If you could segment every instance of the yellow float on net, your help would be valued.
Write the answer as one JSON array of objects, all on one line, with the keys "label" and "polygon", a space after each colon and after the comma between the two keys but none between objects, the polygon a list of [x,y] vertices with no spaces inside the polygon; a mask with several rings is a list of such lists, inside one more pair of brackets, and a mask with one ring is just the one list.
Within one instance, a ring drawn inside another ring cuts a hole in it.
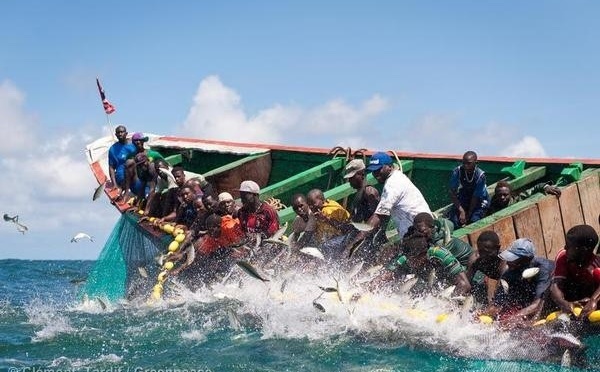
[{"label": "yellow float on net", "polygon": [[577,317],[579,317],[582,311],[582,308],[580,307],[576,307],[572,309],[572,313]]},{"label": "yellow float on net", "polygon": [[538,326],[546,324],[546,319],[540,319],[533,323],[533,326]]},{"label": "yellow float on net", "polygon": [[548,314],[545,320],[548,322],[550,322],[556,320],[561,313],[561,311],[555,311],[549,314]]},{"label": "yellow float on net", "polygon": [[441,313],[443,314],[439,314],[436,318],[436,322],[438,323],[441,323],[445,321],[449,316],[449,314],[445,313]]},{"label": "yellow float on net", "polygon": [[158,292],[153,291],[151,297],[154,300],[158,300],[161,298],[161,294],[162,293]]},{"label": "yellow float on net", "polygon": [[158,282],[163,283],[166,279],[168,273],[167,271],[163,271],[159,273],[157,278]]},{"label": "yellow float on net", "polygon": [[481,315],[477,318],[479,318],[480,323],[485,324],[492,324],[493,322],[493,318],[488,315]]},{"label": "yellow float on net", "polygon": [[165,266],[163,266],[165,270],[170,270],[174,267],[174,263],[170,261],[168,261],[163,265]]},{"label": "yellow float on net", "polygon": [[173,241],[169,244],[168,249],[169,252],[174,252],[178,250],[179,248],[179,243],[177,241]]},{"label": "yellow float on net", "polygon": [[144,214],[144,210],[140,209],[139,211],[138,209],[138,214],[143,215]]},{"label": "yellow float on net", "polygon": [[595,323],[600,321],[600,310],[595,310],[588,315],[588,319],[591,323]]},{"label": "yellow float on net", "polygon": [[175,229],[173,225],[169,224],[166,224],[162,226],[163,231],[164,231],[169,234],[172,234],[174,230]]},{"label": "yellow float on net", "polygon": [[174,235],[172,236],[177,236],[185,233],[183,229],[179,228],[175,228],[172,233]]},{"label": "yellow float on net", "polygon": [[177,243],[182,243],[185,239],[185,234],[181,233],[183,234],[180,234],[176,235],[174,241],[179,242]]},{"label": "yellow float on net", "polygon": [[162,284],[159,283],[157,284],[153,287],[153,291],[156,292],[162,292],[163,288]]}]

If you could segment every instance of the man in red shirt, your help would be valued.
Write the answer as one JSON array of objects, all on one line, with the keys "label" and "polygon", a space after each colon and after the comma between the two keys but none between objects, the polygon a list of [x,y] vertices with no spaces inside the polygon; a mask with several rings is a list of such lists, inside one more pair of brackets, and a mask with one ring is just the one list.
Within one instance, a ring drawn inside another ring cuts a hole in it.
[{"label": "man in red shirt", "polygon": [[573,308],[581,303],[586,302],[580,315],[583,318],[596,309],[600,296],[600,257],[594,253],[598,240],[598,236],[594,228],[588,225],[578,225],[573,227],[567,232],[565,248],[559,252],[556,258],[556,264],[551,287],[551,297],[563,312],[572,313]]},{"label": "man in red shirt", "polygon": [[243,230],[246,234],[260,234],[262,238],[268,238],[274,235],[278,231],[280,227],[277,213],[268,203],[262,202],[259,198],[260,187],[255,181],[247,180],[242,182],[239,189],[242,206],[238,212],[238,216]]}]

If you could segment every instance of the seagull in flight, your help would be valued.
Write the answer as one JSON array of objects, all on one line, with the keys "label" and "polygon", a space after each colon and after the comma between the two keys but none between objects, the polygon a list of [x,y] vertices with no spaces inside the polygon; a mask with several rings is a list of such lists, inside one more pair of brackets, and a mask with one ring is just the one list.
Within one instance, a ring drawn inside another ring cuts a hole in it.
[{"label": "seagull in flight", "polygon": [[87,239],[93,242],[93,237],[85,233],[81,232],[79,233],[78,233],[74,236],[71,238],[70,242],[73,243],[79,242],[79,240],[83,239]]}]

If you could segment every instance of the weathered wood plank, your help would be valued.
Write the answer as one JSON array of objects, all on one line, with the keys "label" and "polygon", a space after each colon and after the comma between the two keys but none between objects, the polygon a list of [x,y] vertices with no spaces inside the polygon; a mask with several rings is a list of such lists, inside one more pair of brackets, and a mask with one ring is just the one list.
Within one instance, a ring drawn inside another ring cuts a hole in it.
[{"label": "weathered wood plank", "polygon": [[584,222],[585,223],[594,227],[596,231],[600,231],[600,226],[598,220],[600,213],[600,186],[599,188],[600,181],[599,172],[595,171],[592,175],[588,176],[578,183],[579,194],[583,212]]},{"label": "weathered wood plank", "polygon": [[572,226],[583,224],[584,222],[583,214],[579,197],[579,190],[576,183],[563,188],[559,201],[562,218],[563,227],[565,232],[569,230]]},{"label": "weathered wood plank", "polygon": [[499,235],[500,241],[501,249],[504,250],[517,239],[514,224],[512,217],[506,217],[499,220],[492,225],[492,229]]},{"label": "weathered wood plank", "polygon": [[561,212],[558,198],[554,196],[549,196],[540,199],[537,203],[543,234],[546,257],[553,260],[555,259],[556,255],[564,246],[564,232],[561,215]]},{"label": "weathered wood plank", "polygon": [[533,205],[515,214],[513,218],[517,236],[519,238],[528,238],[532,240],[536,248],[536,255],[545,257],[546,255],[543,233],[537,205]]}]

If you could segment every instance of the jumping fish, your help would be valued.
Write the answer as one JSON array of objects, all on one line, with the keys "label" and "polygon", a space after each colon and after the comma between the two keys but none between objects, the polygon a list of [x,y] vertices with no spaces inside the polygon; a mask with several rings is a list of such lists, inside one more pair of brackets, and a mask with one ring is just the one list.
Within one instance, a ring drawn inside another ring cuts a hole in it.
[{"label": "jumping fish", "polygon": [[107,305],[106,304],[100,297],[96,297],[96,299],[99,303],[102,309],[102,310],[106,310],[107,309]]},{"label": "jumping fish", "polygon": [[503,279],[500,279],[500,282],[502,287],[505,294],[508,294],[509,290],[509,285],[507,281]]},{"label": "jumping fish", "polygon": [[231,309],[227,309],[228,319],[229,317],[229,322],[231,326],[234,330],[239,331],[243,330],[243,328],[240,320],[237,314]]},{"label": "jumping fish", "polygon": [[5,213],[3,217],[4,221],[9,222],[17,223],[18,221],[19,216],[17,215],[16,215],[12,217]]},{"label": "jumping fish", "polygon": [[337,288],[329,287],[317,286],[324,292],[330,293],[333,292],[338,292],[338,290]]},{"label": "jumping fish", "polygon": [[522,273],[522,278],[524,279],[528,279],[532,278],[538,274],[540,270],[538,267],[530,267],[532,268],[525,269]]},{"label": "jumping fish", "polygon": [[300,248],[300,252],[318,258],[322,260],[326,260],[325,259],[323,255],[319,249],[314,247],[305,247],[301,249]]},{"label": "jumping fish", "polygon": [[348,256],[348,258],[351,258],[355,252],[361,248],[365,241],[364,238],[363,240],[359,242],[354,244],[350,249]]},{"label": "jumping fish", "polygon": [[325,313],[326,311],[326,309],[319,303],[315,301],[313,301],[313,307],[321,312]]},{"label": "jumping fish", "polygon": [[351,225],[355,227],[357,230],[362,231],[370,231],[374,228],[370,224],[358,222],[351,222]]},{"label": "jumping fish", "polygon": [[417,277],[413,277],[408,279],[400,285],[400,292],[403,293],[408,293],[414,286],[417,283],[418,279]]},{"label": "jumping fish", "polygon": [[99,184],[99,185],[95,190],[93,194],[92,201],[94,201],[98,199],[103,192],[105,188],[106,182],[103,182]]},{"label": "jumping fish", "polygon": [[249,275],[255,278],[264,282],[270,281],[267,279],[262,277],[253,266],[249,263],[245,261],[237,261],[236,264],[244,271]]},{"label": "jumping fish", "polygon": [[84,239],[84,238],[90,240],[90,242],[94,242],[93,237],[85,233],[81,232],[79,233],[78,233],[71,238],[70,242],[73,243],[79,242],[79,240]]},{"label": "jumping fish", "polygon": [[287,221],[280,229],[276,231],[274,235],[269,239],[273,240],[280,240],[280,239],[284,234],[287,229]]},{"label": "jumping fish", "polygon": [[148,274],[145,268],[141,266],[137,268],[138,271],[141,277],[146,278],[148,278]]}]

